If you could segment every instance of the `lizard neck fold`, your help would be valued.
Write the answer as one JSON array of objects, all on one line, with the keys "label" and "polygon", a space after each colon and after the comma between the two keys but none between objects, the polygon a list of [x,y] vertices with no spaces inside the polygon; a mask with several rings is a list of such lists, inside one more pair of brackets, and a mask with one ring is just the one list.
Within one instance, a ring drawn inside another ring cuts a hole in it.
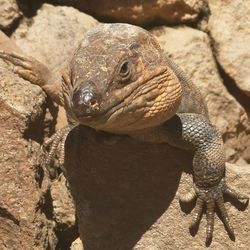
[{"label": "lizard neck fold", "polygon": [[134,131],[137,131],[158,126],[168,120],[176,113],[181,102],[182,91],[180,83],[173,72],[168,67],[165,70],[157,74],[149,80],[144,76],[139,84],[137,83],[137,88],[124,98],[118,105],[113,107],[110,112],[107,113],[105,117],[105,122],[97,124],[93,124],[94,128],[108,132],[123,134],[130,134]]}]

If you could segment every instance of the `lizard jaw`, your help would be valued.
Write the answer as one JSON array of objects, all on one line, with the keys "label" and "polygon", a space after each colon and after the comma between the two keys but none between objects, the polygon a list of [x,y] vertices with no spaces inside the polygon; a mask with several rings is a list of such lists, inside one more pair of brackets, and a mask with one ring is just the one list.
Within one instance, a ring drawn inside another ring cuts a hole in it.
[{"label": "lizard jaw", "polygon": [[[105,103],[107,108],[106,108],[99,112],[88,115],[77,117],[78,121],[83,124],[90,127],[108,132],[126,134],[130,131],[143,129],[160,125],[161,124],[172,117],[176,112],[180,104],[181,98],[181,87],[175,76],[168,71],[164,70],[142,84],[137,82],[127,86],[121,90],[117,90],[113,95],[114,99],[110,98],[109,100],[114,101]],[[109,104],[113,102],[113,106]]]}]

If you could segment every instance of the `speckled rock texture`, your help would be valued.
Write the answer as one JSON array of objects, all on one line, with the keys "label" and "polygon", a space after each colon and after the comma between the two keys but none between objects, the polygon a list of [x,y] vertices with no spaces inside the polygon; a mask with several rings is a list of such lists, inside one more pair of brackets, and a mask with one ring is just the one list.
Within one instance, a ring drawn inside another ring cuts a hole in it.
[{"label": "speckled rock texture", "polygon": [[209,0],[209,6],[211,13],[208,23],[208,30],[211,36],[216,58],[223,69],[235,82],[235,83],[246,95],[250,96],[250,46],[249,48],[250,40],[250,0],[242,1],[234,0],[230,1],[216,0]]},{"label": "speckled rock texture", "polygon": [[61,247],[66,246],[64,245],[70,246],[72,242],[78,235],[77,227],[76,223],[75,214],[75,209],[73,201],[70,193],[67,186],[67,181],[62,173],[58,178],[52,181],[50,191],[52,200],[53,208],[53,218],[55,222],[57,234],[64,240],[60,243]]},{"label": "speckled rock texture", "polygon": [[12,38],[19,47],[26,53],[34,57],[44,63],[50,68],[53,69],[68,60],[73,52],[77,47],[85,32],[92,27],[97,26],[97,21],[93,18],[71,7],[56,7],[45,3],[38,11],[36,16],[35,16],[30,20],[25,20],[12,35]]},{"label": "speckled rock texture", "polygon": [[75,225],[75,210],[72,198],[68,190],[65,177],[61,174],[60,177],[51,183],[51,196],[53,201],[53,205],[54,215],[55,220],[58,224],[65,225],[65,227],[71,226]]},{"label": "speckled rock texture", "polygon": [[[204,244],[206,222],[204,215],[198,233],[192,236],[188,229],[191,218],[189,213],[195,204],[179,204],[178,196],[191,188],[192,180],[191,175],[182,171],[191,172],[191,156],[186,152],[163,145],[147,144],[125,138],[112,139],[112,145],[107,136],[103,137],[87,131],[83,127],[73,130],[66,141],[66,161],[65,165],[69,182],[76,207],[80,235],[85,249],[97,250],[102,249],[159,249],[163,250],[174,249],[208,249]],[[230,240],[220,219],[216,215],[214,238],[210,249],[246,249],[250,242],[249,234],[250,220],[250,210],[240,203],[230,200],[226,204],[237,238],[235,242]],[[250,169],[249,165],[241,168],[233,165],[227,168],[227,179],[231,185],[239,189],[249,195],[249,187]],[[92,155],[93,151],[95,155],[94,160]]]},{"label": "speckled rock texture", "polygon": [[167,53],[177,64],[181,66],[184,71],[190,76],[192,80],[200,89],[208,105],[209,115],[212,122],[220,131],[226,144],[226,150],[227,160],[234,160],[246,164],[248,159],[245,152],[248,152],[250,145],[250,122],[246,111],[228,91],[224,85],[216,66],[216,63],[211,50],[209,37],[206,33],[192,28],[186,27],[173,28],[163,27],[162,27],[151,30],[160,43],[162,47]]},{"label": "speckled rock texture", "polygon": [[5,30],[11,27],[11,26],[17,19],[21,17],[21,13],[18,7],[16,0],[0,0],[0,29],[4,29]]},{"label": "speckled rock texture", "polygon": [[126,22],[133,24],[140,25],[151,25],[154,23],[174,24],[181,23],[191,23],[197,21],[202,14],[206,7],[206,1],[202,0],[143,0],[145,1],[137,0],[134,1],[120,0],[56,0],[57,3],[62,4],[66,4],[77,8],[92,15],[97,18],[105,21]]},{"label": "speckled rock texture", "polygon": [[[1,200],[0,205],[0,219],[1,223],[0,232],[0,243],[1,249],[46,249],[55,247],[56,243],[56,238],[53,232],[53,223],[48,219],[44,210],[46,205],[44,198],[49,186],[49,181],[48,177],[41,167],[37,163],[35,152],[39,151],[39,145],[37,141],[42,133],[43,129],[44,108],[45,96],[39,87],[33,86],[13,73],[11,67],[9,67],[0,59],[0,121],[1,125],[0,132],[0,193]],[[2,41],[7,38],[0,32],[0,40]],[[8,44],[8,48],[15,47]]]},{"label": "speckled rock texture", "polygon": [[70,250],[83,250],[82,242],[80,238],[77,238],[72,244],[70,248]]}]

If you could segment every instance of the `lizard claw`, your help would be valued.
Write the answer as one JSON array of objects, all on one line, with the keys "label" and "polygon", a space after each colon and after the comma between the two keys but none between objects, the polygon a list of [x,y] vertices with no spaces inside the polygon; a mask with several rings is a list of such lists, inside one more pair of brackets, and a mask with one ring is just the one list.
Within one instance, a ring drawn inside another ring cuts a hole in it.
[{"label": "lizard claw", "polygon": [[197,196],[196,204],[192,212],[192,221],[190,225],[190,229],[194,228],[199,222],[201,218],[204,205],[206,205],[206,218],[207,222],[206,231],[206,245],[209,245],[211,243],[213,234],[214,224],[215,206],[217,206],[221,215],[224,225],[232,241],[235,237],[233,227],[231,226],[228,214],[225,207],[224,202],[223,194],[227,194],[234,198],[241,200],[249,200],[248,196],[236,191],[231,188],[226,184],[223,178],[218,185],[214,187],[208,188],[199,188],[195,186],[192,190],[184,195],[180,198],[182,202],[188,202],[192,200]]},{"label": "lizard claw", "polygon": [[26,69],[31,69],[31,65],[32,59],[23,55],[13,52],[8,52],[0,50],[0,58],[1,58],[6,61],[12,63],[13,65],[20,66]]},{"label": "lizard claw", "polygon": [[54,134],[46,141],[44,143],[42,147],[43,150],[50,146],[49,152],[45,160],[45,164],[46,168],[50,170],[50,166],[55,157],[56,153],[58,152],[59,155],[58,156],[59,165],[63,172],[65,173],[64,164],[64,149],[65,143],[67,136],[73,127],[71,126],[73,125],[68,125],[60,129]]},{"label": "lizard claw", "polygon": [[11,64],[13,67],[13,71],[26,80],[27,80],[34,84],[42,87],[46,82],[46,78],[49,74],[49,72],[48,68],[38,61],[31,57],[30,57],[20,54],[13,52],[9,52],[1,51],[0,49],[0,58],[2,58],[7,64]]}]

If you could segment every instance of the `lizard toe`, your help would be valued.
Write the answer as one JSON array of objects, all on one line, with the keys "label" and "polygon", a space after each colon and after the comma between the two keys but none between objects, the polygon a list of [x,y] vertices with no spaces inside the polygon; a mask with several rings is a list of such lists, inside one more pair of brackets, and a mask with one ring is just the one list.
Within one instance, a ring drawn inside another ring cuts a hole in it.
[{"label": "lizard toe", "polygon": [[190,229],[198,225],[200,221],[202,216],[202,211],[205,204],[206,206],[206,218],[207,222],[206,231],[206,245],[209,245],[211,243],[213,235],[214,224],[215,206],[217,206],[223,222],[226,229],[230,238],[233,240],[235,239],[234,231],[232,226],[230,222],[229,216],[225,207],[224,202],[223,194],[226,193],[238,199],[244,199],[248,200],[248,197],[228,187],[225,182],[224,177],[217,186],[206,188],[199,188],[195,185],[195,190],[197,198],[195,207],[192,212],[192,217],[193,215],[192,221],[190,225]]},{"label": "lizard toe", "polygon": [[196,203],[195,207],[192,212],[192,221],[189,227],[191,229],[196,226],[199,222],[201,218],[202,214],[202,213],[204,202],[201,198],[198,197]]},{"label": "lizard toe", "polygon": [[215,206],[215,201],[213,200],[210,200],[206,201],[206,218],[207,222],[206,231],[206,244],[209,245],[211,243],[213,234],[214,224],[214,218],[215,210],[214,212]]},{"label": "lizard toe", "polygon": [[233,240],[235,237],[233,227],[231,226],[228,214],[226,209],[224,203],[223,195],[221,194],[216,200],[217,205],[219,209],[220,213],[222,217],[222,220],[228,233],[229,233],[229,235]]},{"label": "lizard toe", "polygon": [[16,53],[12,52],[10,52],[0,51],[0,58],[2,58],[5,62],[10,63],[16,66],[19,66],[25,69],[31,69],[32,65],[31,60],[30,60],[26,57]]},{"label": "lizard toe", "polygon": [[47,84],[46,79],[48,79],[49,72],[48,68],[34,58],[26,56],[25,55],[13,52],[0,51],[0,58],[4,60],[7,64],[13,66],[13,71],[26,80],[30,81],[32,83],[41,87],[42,87]]},{"label": "lizard toe", "polygon": [[242,193],[235,190],[227,185],[225,185],[225,188],[224,193],[232,197],[233,198],[240,200],[243,202],[247,202],[249,201],[249,197],[246,195]]},{"label": "lizard toe", "polygon": [[50,146],[49,152],[45,160],[45,165],[47,169],[48,169],[52,168],[50,167],[53,160],[55,159],[57,152],[59,153],[58,158],[60,167],[63,171],[64,159],[64,145],[68,134],[72,128],[72,126],[68,125],[60,129],[51,137],[44,143],[43,148],[44,149]]}]

